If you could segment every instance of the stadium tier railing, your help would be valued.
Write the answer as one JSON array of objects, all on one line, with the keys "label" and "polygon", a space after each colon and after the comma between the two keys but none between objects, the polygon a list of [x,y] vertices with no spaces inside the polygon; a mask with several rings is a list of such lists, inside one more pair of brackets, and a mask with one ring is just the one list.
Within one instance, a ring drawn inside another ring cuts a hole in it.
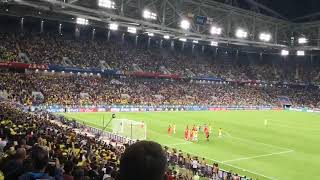
[{"label": "stadium tier railing", "polygon": [[272,106],[240,106],[234,105],[224,106],[218,105],[202,106],[198,106],[192,105],[194,106],[182,105],[160,105],[156,106],[136,105],[110,105],[88,106],[70,106],[66,107],[58,105],[46,106],[31,106],[31,111],[40,110],[44,110],[55,113],[72,112],[143,112],[166,111],[214,111],[237,110],[283,110],[283,108]]}]

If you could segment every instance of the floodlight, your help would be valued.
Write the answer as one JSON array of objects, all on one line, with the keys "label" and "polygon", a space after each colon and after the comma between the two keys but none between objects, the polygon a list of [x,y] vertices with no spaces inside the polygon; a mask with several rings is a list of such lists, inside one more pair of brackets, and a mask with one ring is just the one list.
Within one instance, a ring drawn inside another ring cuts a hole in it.
[{"label": "floodlight", "polygon": [[181,28],[186,30],[190,28],[190,22],[189,21],[184,19],[184,20],[181,21],[180,26]]},{"label": "floodlight", "polygon": [[271,40],[271,34],[266,33],[262,33],[259,35],[259,39],[262,41],[263,41],[267,42]]},{"label": "floodlight", "polygon": [[137,30],[135,27],[128,27],[128,32],[134,34],[136,34]]},{"label": "floodlight", "polygon": [[154,33],[150,32],[146,33],[149,35],[147,36],[153,37],[154,35]]},{"label": "floodlight", "polygon": [[218,42],[214,41],[211,41],[210,45],[213,46],[218,46]]},{"label": "floodlight", "polygon": [[109,25],[109,29],[112,30],[118,30],[118,24],[112,23],[110,24]]},{"label": "floodlight", "polygon": [[115,9],[115,2],[110,0],[99,0],[98,2],[98,6],[105,8],[114,9]]},{"label": "floodlight", "polygon": [[297,52],[297,56],[305,56],[305,51],[300,50],[298,51]]},{"label": "floodlight", "polygon": [[281,55],[284,56],[288,56],[289,55],[289,51],[287,50],[281,50]]},{"label": "floodlight", "polygon": [[193,43],[197,44],[198,42],[198,40],[193,40]]},{"label": "floodlight", "polygon": [[143,17],[146,19],[156,20],[157,18],[157,14],[152,12],[148,10],[144,10],[143,13]]},{"label": "floodlight", "polygon": [[220,35],[222,31],[223,30],[219,27],[212,26],[210,30],[210,33],[213,35]]},{"label": "floodlight", "polygon": [[308,42],[308,40],[304,37],[302,37],[298,39],[298,43],[300,44],[304,44]]},{"label": "floodlight", "polygon": [[77,18],[76,21],[77,24],[82,25],[88,25],[88,20],[83,18]]},{"label": "floodlight", "polygon": [[242,29],[238,29],[236,32],[236,37],[241,38],[246,38],[248,35],[248,33]]},{"label": "floodlight", "polygon": [[170,37],[171,36],[167,35],[162,36],[165,38],[163,39],[170,39]]},{"label": "floodlight", "polygon": [[180,41],[185,42],[188,40],[185,38],[179,38]]}]

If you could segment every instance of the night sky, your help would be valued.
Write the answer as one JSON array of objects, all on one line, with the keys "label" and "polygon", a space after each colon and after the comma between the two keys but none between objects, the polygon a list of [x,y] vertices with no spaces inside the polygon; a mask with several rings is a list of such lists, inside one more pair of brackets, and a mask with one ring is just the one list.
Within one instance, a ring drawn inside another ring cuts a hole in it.
[{"label": "night sky", "polygon": [[299,17],[313,13],[320,12],[320,0],[255,0],[258,2],[265,5],[270,8],[281,14],[289,19],[293,19]]},{"label": "night sky", "polygon": [[[290,20],[307,15],[318,12],[320,12],[320,0],[254,0],[257,2],[264,5],[273,10],[277,12]],[[237,0],[240,7],[246,9],[250,9],[250,7],[247,2],[247,0]],[[215,0],[214,1],[224,2],[227,0]]]}]

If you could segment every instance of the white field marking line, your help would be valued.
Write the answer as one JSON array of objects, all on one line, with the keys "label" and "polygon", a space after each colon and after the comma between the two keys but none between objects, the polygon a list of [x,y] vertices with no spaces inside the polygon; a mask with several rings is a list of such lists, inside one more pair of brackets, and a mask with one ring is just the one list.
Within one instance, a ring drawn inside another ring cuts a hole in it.
[{"label": "white field marking line", "polygon": [[[212,161],[217,162],[221,164],[224,164],[230,167],[232,167],[245,172],[249,172],[249,173],[257,175],[271,180],[278,180],[278,179],[261,174],[257,172],[252,171],[242,168],[238,166],[233,165],[217,160],[209,158],[205,158]],[[183,149],[183,152],[190,154],[195,156],[202,157],[201,155],[195,154],[191,152],[185,151]],[[175,147],[171,147],[175,145],[167,145],[169,147],[173,148]],[[160,133],[153,131],[155,133],[160,134],[162,133]],[[188,142],[191,143],[193,142]]]},{"label": "white field marking line", "polygon": [[266,157],[276,155],[285,154],[290,153],[295,151],[293,150],[290,150],[286,151],[278,152],[266,154],[254,156],[245,157],[241,158],[234,159],[222,161],[223,163],[230,162],[240,161],[245,160],[254,159],[262,157]]},{"label": "white field marking line", "polygon": [[269,144],[261,142],[256,141],[243,138],[235,137],[233,136],[229,133],[225,131],[228,135],[230,138],[236,139],[244,141],[249,142],[260,144],[271,147],[281,149],[288,151],[294,151],[293,149],[282,147]]},{"label": "white field marking line", "polygon": [[[215,159],[207,158],[205,158],[214,162],[218,162],[218,163],[226,165],[230,167],[232,167],[236,169],[240,170],[244,172],[246,172],[257,175],[263,177],[267,179],[274,180],[279,180],[276,178],[272,177],[261,174],[257,172],[248,170],[235,165],[232,165],[228,163],[217,160]],[[183,152],[188,153],[188,154],[200,157],[203,157],[200,155],[196,154],[189,151],[184,151],[183,149]],[[171,148],[175,148],[173,147],[171,146]]]},{"label": "white field marking line", "polygon": [[[204,157],[207,159],[212,161],[217,162],[221,164],[228,165],[226,166],[232,167],[239,170],[253,174],[263,177],[267,179],[273,180],[277,180],[276,178],[264,175],[257,172],[248,170],[235,165],[234,165],[224,162],[214,159]],[[195,156],[202,157],[202,155],[196,154],[189,151],[187,151],[181,150],[184,152]],[[177,147],[172,147],[175,145],[165,145],[171,148],[175,148]],[[154,132],[156,131],[148,130],[150,131],[157,134],[161,134],[162,136],[162,133]],[[229,136],[231,136],[230,133]],[[175,138],[177,137],[172,137]],[[193,142],[188,142],[191,143]],[[186,143],[185,141],[184,143]]]}]

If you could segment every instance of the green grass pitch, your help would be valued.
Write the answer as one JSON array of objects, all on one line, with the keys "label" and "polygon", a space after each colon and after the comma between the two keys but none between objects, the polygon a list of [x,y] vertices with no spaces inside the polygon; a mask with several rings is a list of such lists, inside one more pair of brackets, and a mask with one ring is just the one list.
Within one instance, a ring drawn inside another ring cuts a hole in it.
[{"label": "green grass pitch", "polygon": [[[260,179],[279,179],[283,180],[302,179],[320,179],[319,166],[320,168],[320,115],[311,113],[276,111],[229,111],[227,112],[139,112],[117,113],[117,118],[122,118],[134,120],[143,121],[147,124],[147,138],[168,146],[180,149],[185,152],[201,157],[205,157],[208,163],[219,162],[222,169],[231,170],[239,174]],[[203,134],[199,132],[199,141],[194,143],[186,142],[183,137],[186,125],[192,126],[194,124],[201,125],[211,123],[213,130],[210,141],[206,142]],[[103,116],[107,119],[111,118],[111,113],[68,113],[63,115],[69,118],[74,118],[89,125],[99,128],[103,126]],[[175,123],[177,128],[177,133],[171,137],[167,136],[167,125]],[[223,138],[218,138],[218,129],[223,128]],[[267,126],[264,125],[266,119],[268,121]]]}]

